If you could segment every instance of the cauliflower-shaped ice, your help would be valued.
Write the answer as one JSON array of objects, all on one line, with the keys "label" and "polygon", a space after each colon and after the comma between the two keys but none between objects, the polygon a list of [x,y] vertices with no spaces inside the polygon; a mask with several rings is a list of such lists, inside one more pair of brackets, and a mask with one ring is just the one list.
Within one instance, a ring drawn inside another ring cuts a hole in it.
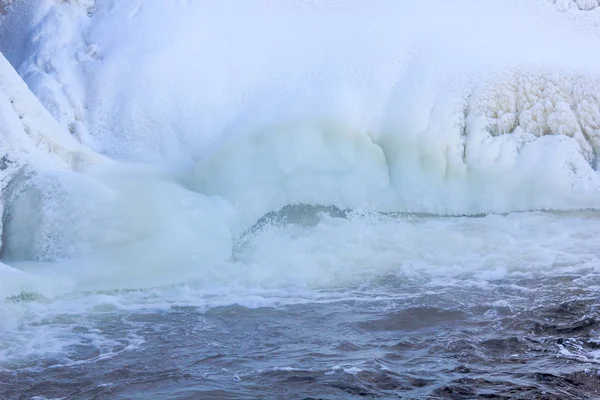
[{"label": "cauliflower-shaped ice", "polygon": [[513,133],[518,126],[524,131],[539,137],[545,135],[562,135],[570,137],[577,141],[586,160],[593,165],[600,150],[600,78],[591,76],[525,71],[514,71],[495,81],[504,83],[492,85],[492,89],[480,94],[474,104],[474,108],[489,118],[488,129],[493,136]]},{"label": "cauliflower-shaped ice", "polygon": [[577,9],[587,11],[600,7],[600,0],[549,0],[551,3],[556,4],[558,11],[566,11],[569,9]]}]

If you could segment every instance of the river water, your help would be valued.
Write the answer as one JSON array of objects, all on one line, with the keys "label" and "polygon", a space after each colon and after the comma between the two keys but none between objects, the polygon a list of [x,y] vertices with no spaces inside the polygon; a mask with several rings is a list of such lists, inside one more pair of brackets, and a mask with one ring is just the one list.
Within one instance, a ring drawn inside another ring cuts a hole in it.
[{"label": "river water", "polygon": [[31,291],[6,298],[1,309],[4,323],[0,331],[0,399],[30,399],[265,398],[394,398],[469,399],[473,398],[572,399],[600,398],[600,328],[598,315],[600,278],[599,212],[537,212],[469,217],[439,217],[423,215],[358,215],[328,208],[289,208],[260,221],[244,236],[228,264],[240,278],[216,285],[200,274],[183,282],[141,288],[110,290],[71,290],[51,298]]}]

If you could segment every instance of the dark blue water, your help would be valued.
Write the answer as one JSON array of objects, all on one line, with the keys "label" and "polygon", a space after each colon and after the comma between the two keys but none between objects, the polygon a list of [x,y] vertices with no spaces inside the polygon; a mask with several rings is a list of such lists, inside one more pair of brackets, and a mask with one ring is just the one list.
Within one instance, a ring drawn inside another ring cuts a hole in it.
[{"label": "dark blue water", "polygon": [[[339,300],[332,300],[332,291],[323,292],[322,298],[300,304],[253,308],[231,305],[204,309],[182,306],[158,309],[149,308],[132,312],[103,310],[85,315],[58,315],[41,323],[66,327],[65,336],[85,337],[92,329],[102,331],[101,345],[91,340],[67,346],[59,356],[28,358],[2,365],[0,376],[0,399],[83,398],[97,399],[292,398],[404,398],[463,399],[477,398],[566,399],[600,398],[600,335],[598,287],[600,276],[592,274],[566,275],[543,279],[501,280],[492,283],[484,290],[473,287],[422,287],[390,277],[381,277],[376,295],[373,287],[346,288]],[[33,299],[12,299],[11,301],[40,301]]]}]

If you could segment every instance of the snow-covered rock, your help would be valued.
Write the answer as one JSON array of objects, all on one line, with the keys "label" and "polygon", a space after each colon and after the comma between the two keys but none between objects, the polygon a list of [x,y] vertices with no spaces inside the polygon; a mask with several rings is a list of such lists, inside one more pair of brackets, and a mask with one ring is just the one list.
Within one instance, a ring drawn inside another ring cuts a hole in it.
[{"label": "snow-covered rock", "polygon": [[0,53],[0,190],[2,194],[0,201],[0,211],[4,214],[4,205],[12,193],[7,189],[18,175],[26,176],[38,170],[53,169],[80,170],[86,166],[103,158],[85,148],[71,136],[66,128],[58,123],[43,106],[4,57]]}]

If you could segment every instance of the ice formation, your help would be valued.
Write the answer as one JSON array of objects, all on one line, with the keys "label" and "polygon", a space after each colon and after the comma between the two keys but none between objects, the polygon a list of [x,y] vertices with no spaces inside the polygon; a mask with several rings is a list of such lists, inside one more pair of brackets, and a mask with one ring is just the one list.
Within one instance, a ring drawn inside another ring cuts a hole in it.
[{"label": "ice formation", "polygon": [[10,202],[13,193],[11,185],[16,185],[15,180],[24,181],[38,170],[50,170],[54,169],[79,170],[89,164],[104,159],[84,147],[70,135],[66,129],[54,120],[48,111],[44,108],[4,57],[0,55],[0,185],[2,193],[0,204],[0,209],[5,216],[4,209],[5,202]]},{"label": "ice formation", "polygon": [[570,9],[575,9],[587,11],[593,10],[600,7],[600,2],[597,0],[548,0],[552,3],[555,4],[560,11],[566,11]]},{"label": "ice formation", "polygon": [[150,0],[98,1],[0,0],[0,172],[2,187],[4,259],[50,261],[87,257],[105,265],[131,265],[133,259],[158,270],[169,264],[215,263],[228,258],[237,238],[263,216],[292,204],[312,204],[357,210],[443,214],[474,214],[547,209],[568,210],[600,207],[600,35],[597,0],[521,0],[380,2],[376,5],[355,0],[294,2],[283,1],[205,2]]}]

